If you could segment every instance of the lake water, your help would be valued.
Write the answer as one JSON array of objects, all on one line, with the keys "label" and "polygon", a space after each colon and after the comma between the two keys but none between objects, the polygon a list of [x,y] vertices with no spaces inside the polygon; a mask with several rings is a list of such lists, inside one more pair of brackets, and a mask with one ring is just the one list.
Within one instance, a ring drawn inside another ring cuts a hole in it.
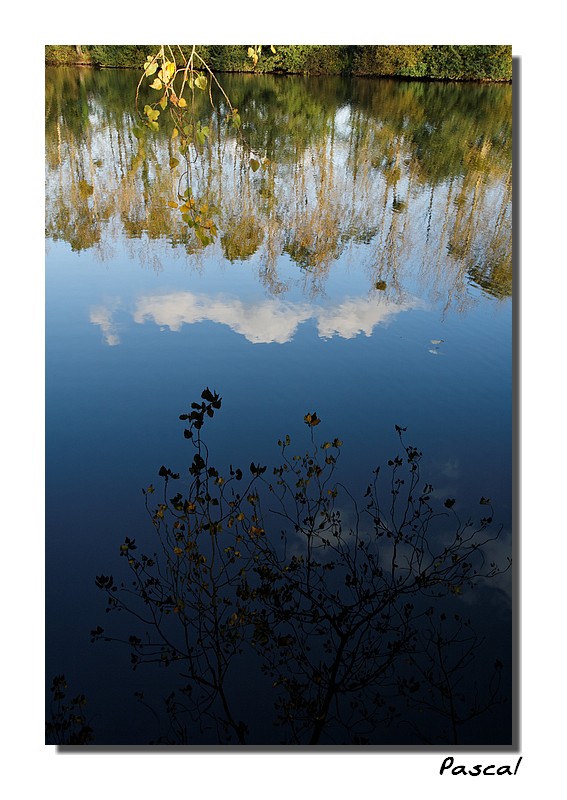
[{"label": "lake water", "polygon": [[[241,137],[225,130],[203,98],[198,110],[212,134],[184,177],[168,127],[136,136],[134,98],[139,75],[129,71],[46,70],[46,496],[47,680],[64,672],[72,693],[85,693],[96,744],[141,744],[160,736],[153,714],[133,698],[134,691],[167,695],[170,672],[131,671],[128,652],[115,643],[90,642],[90,629],[113,626],[94,575],[120,573],[119,546],[127,535],[141,541],[153,535],[141,490],[153,483],[162,464],[182,472],[193,458],[179,418],[208,386],[222,395],[222,409],[206,427],[206,442],[216,465],[278,464],[278,439],[306,442],[305,414],[317,412],[321,438],[343,440],[338,474],[351,493],[361,499],[374,469],[400,449],[394,425],[407,427],[406,440],[424,452],[420,470],[440,498],[455,498],[461,515],[476,514],[480,497],[489,497],[502,532],[489,554],[503,562],[512,552],[512,385],[511,86],[263,76],[222,76],[223,86],[242,117]],[[511,742],[511,581],[509,573],[454,602],[474,618],[487,642],[469,687],[497,657],[504,665],[503,693],[509,700],[463,726],[461,741],[485,745]],[[204,247],[171,204],[189,181],[198,204],[208,203],[219,236]],[[370,744],[419,744],[414,728],[396,725],[370,734]],[[277,743],[260,721],[254,744]],[[241,676],[243,696],[254,698],[254,680]]]}]

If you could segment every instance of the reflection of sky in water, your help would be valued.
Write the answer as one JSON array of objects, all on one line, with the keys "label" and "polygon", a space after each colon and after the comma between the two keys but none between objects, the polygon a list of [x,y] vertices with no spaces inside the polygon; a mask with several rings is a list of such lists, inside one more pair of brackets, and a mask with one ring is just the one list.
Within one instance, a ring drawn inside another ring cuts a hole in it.
[{"label": "reflection of sky in water", "polygon": [[[174,331],[180,331],[182,326],[208,321],[226,325],[252,343],[284,343],[292,340],[300,324],[311,319],[315,321],[318,336],[323,339],[339,336],[346,339],[351,339],[362,333],[370,337],[376,325],[386,323],[396,314],[411,307],[410,303],[400,305],[371,298],[346,299],[337,305],[325,306],[314,304],[296,304],[273,298],[244,302],[238,298],[221,295],[214,297],[188,292],[178,292],[164,295],[144,296],[138,299],[132,315],[133,321],[140,324],[151,322]],[[117,307],[113,304],[106,307],[98,306],[91,309],[90,322],[100,326],[105,342],[112,347],[119,343],[118,329],[113,319],[113,314]]]},{"label": "reflection of sky in water", "polygon": [[[220,468],[257,463],[278,464],[277,439],[289,432],[296,453],[307,445],[303,414],[315,410],[323,421],[316,432],[324,438],[339,436],[344,442],[337,472],[360,503],[372,470],[399,451],[393,424],[408,425],[407,441],[423,450],[422,476],[433,483],[439,497],[456,497],[462,514],[477,513],[481,495],[492,497],[496,518],[504,524],[503,537],[488,554],[502,558],[508,554],[511,512],[511,344],[510,302],[498,303],[470,290],[473,301],[465,312],[447,311],[408,294],[399,304],[369,287],[366,271],[353,260],[331,273],[323,294],[310,298],[296,281],[283,296],[270,296],[258,281],[255,260],[228,266],[211,261],[193,271],[181,259],[164,260],[161,272],[147,269],[118,249],[112,259],[101,264],[88,253],[74,256],[66,245],[51,243],[47,261],[46,398],[47,413],[48,673],[77,672],[86,684],[76,688],[99,700],[108,652],[88,642],[88,629],[105,622],[93,575],[116,570],[118,543],[125,534],[141,539],[151,535],[140,490],[154,481],[161,463],[183,472],[190,456],[178,417],[208,384],[223,396],[223,409],[204,430],[213,462]],[[509,574],[496,584],[505,594],[464,594],[459,608],[472,614],[480,599],[487,605],[498,642],[503,634],[496,622],[509,606]],[[144,683],[141,676],[132,677],[125,652],[116,651],[115,676],[134,691]],[[129,736],[126,719],[106,735]],[[146,719],[140,708],[130,708],[129,719]],[[352,520],[352,509],[344,507],[345,526]],[[124,697],[118,693],[113,702],[124,704]]]}]

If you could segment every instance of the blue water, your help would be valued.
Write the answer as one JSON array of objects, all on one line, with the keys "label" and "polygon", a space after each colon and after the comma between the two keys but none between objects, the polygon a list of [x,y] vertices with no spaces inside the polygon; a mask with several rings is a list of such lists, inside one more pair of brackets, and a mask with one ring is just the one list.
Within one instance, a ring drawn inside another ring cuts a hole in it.
[{"label": "blue water", "polygon": [[[322,421],[317,431],[323,439],[342,438],[339,475],[360,499],[374,468],[398,452],[395,424],[407,427],[406,440],[423,451],[422,473],[441,497],[455,497],[464,516],[477,508],[480,496],[490,497],[503,530],[496,553],[505,558],[510,552],[512,505],[512,298],[497,299],[466,278],[448,293],[443,279],[434,287],[424,265],[427,194],[425,186],[414,204],[412,251],[403,259],[402,292],[377,291],[369,268],[376,243],[353,245],[332,261],[320,292],[285,252],[278,258],[278,277],[286,289],[274,294],[263,282],[260,254],[230,264],[215,246],[197,260],[161,240],[113,236],[108,254],[94,248],[77,251],[64,241],[48,241],[46,260],[46,497],[47,677],[64,672],[75,690],[87,694],[98,742],[132,744],[148,741],[152,717],[131,699],[141,676],[131,673],[126,652],[89,640],[89,630],[105,620],[104,601],[94,583],[95,574],[118,572],[118,547],[125,536],[152,536],[141,490],[156,481],[161,464],[183,472],[191,457],[179,418],[207,385],[222,394],[223,408],[206,427],[206,441],[217,467],[277,463],[277,440],[288,434],[301,453],[307,440],[303,416],[315,410]],[[510,635],[510,580],[505,576],[485,602],[492,623],[501,614],[501,624],[488,634],[507,651]],[[509,715],[494,723],[508,736]]]}]

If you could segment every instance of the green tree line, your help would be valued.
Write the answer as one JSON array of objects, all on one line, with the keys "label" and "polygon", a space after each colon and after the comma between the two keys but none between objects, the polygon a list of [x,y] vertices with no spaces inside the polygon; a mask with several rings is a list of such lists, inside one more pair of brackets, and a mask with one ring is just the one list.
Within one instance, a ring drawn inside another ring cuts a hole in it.
[{"label": "green tree line", "polygon": [[[512,49],[510,45],[280,45],[276,46],[218,45],[201,45],[198,50],[213,70],[220,72],[257,72],[291,74],[314,74],[397,77],[446,80],[512,81]],[[47,65],[85,65],[101,68],[142,68],[149,52],[155,51],[157,45],[46,45],[45,60]],[[182,49],[190,50],[190,46],[181,45]]]}]

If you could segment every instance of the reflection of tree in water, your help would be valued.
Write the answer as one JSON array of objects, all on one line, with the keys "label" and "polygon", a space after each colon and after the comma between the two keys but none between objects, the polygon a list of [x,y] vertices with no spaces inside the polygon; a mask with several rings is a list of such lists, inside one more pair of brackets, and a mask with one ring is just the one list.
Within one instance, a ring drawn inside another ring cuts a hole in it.
[{"label": "reflection of tree in water", "polygon": [[225,165],[222,159],[218,161],[223,169],[231,169],[235,190],[226,200],[223,204],[224,212],[224,231],[221,237],[221,244],[224,257],[232,263],[240,260],[245,261],[254,255],[258,250],[264,238],[262,223],[257,208],[256,194],[253,183],[250,179],[250,168],[245,160],[234,159],[231,165]]},{"label": "reflection of tree in water", "polygon": [[488,243],[484,253],[479,258],[474,260],[476,253],[467,254],[469,263],[468,274],[473,281],[480,286],[488,293],[500,299],[512,296],[512,254],[510,244],[512,185],[512,172],[511,167],[505,180],[503,196],[498,211],[496,222],[485,234]]},{"label": "reflection of tree in water", "polygon": [[346,243],[343,239],[344,229],[344,220],[348,212],[339,190],[339,182],[335,176],[334,130],[332,128],[328,140],[313,148],[301,162],[297,164],[293,171],[292,180],[294,204],[291,219],[286,228],[283,251],[306,273],[312,276],[312,292],[323,281],[331,266],[340,256]]},{"label": "reflection of tree in water", "polygon": [[[459,599],[504,571],[488,557],[488,549],[500,534],[493,528],[491,502],[482,497],[480,519],[459,519],[454,498],[440,499],[420,474],[421,452],[404,442],[404,429],[397,427],[400,451],[389,460],[385,473],[376,468],[361,505],[337,476],[341,440],[315,440],[320,420],[315,412],[304,415],[309,434],[308,448],[293,454],[289,435],[280,440],[281,462],[271,471],[256,463],[222,472],[213,466],[200,429],[221,407],[221,397],[207,389],[182,418],[194,452],[186,481],[164,465],[160,470],[164,491],[157,496],[153,485],[145,489],[146,506],[154,528],[154,540],[145,544],[127,537],[119,548],[130,576],[99,575],[95,582],[107,595],[109,612],[120,610],[134,626],[116,634],[99,626],[90,632],[93,640],[120,640],[129,647],[133,669],[152,664],[169,668],[163,680],[172,688],[164,706],[169,728],[159,741],[171,744],[195,743],[396,744],[420,741],[457,744],[467,740],[467,724],[484,714],[497,711],[502,701],[499,690],[503,669],[502,653],[479,674],[472,663],[482,652],[482,642]],[[266,728],[272,707],[274,728]],[[399,733],[404,722],[413,733]],[[144,704],[153,699],[139,695]]]},{"label": "reflection of tree in water", "polygon": [[423,288],[449,305],[463,303],[470,277],[489,291],[494,274],[494,295],[505,296],[511,284],[511,88],[506,86],[460,86],[382,81],[279,79],[268,76],[229,77],[226,87],[238,103],[243,116],[244,144],[222,128],[222,101],[217,115],[204,100],[198,115],[210,129],[209,143],[198,157],[188,161],[188,176],[174,162],[175,146],[167,131],[133,131],[133,75],[112,76],[57,70],[46,86],[47,235],[70,242],[75,249],[97,248],[102,256],[114,237],[125,233],[143,249],[146,241],[162,239],[196,259],[205,248],[171,203],[188,182],[197,202],[219,209],[214,219],[221,236],[209,249],[233,262],[257,257],[261,278],[274,293],[286,290],[278,274],[284,253],[297,265],[313,292],[321,287],[336,261],[365,242],[372,251],[368,264],[371,286],[381,282],[396,296],[415,274]]}]

